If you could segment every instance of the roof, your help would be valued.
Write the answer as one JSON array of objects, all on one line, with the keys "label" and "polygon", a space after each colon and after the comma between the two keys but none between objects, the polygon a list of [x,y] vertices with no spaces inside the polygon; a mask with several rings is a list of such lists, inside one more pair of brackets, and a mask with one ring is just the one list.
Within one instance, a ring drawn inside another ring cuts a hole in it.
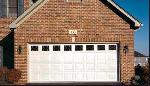
[{"label": "roof", "polygon": [[[142,25],[140,22],[124,10],[112,0],[100,0],[100,1],[113,11],[128,23],[130,24],[132,30],[133,29],[137,29],[141,27]],[[28,18],[34,13],[47,2],[50,0],[39,0],[34,4],[20,16],[8,26],[11,28],[15,28],[14,29],[16,28]]]},{"label": "roof", "polygon": [[138,52],[139,51],[134,51],[134,56],[137,57],[149,57],[145,55]]}]

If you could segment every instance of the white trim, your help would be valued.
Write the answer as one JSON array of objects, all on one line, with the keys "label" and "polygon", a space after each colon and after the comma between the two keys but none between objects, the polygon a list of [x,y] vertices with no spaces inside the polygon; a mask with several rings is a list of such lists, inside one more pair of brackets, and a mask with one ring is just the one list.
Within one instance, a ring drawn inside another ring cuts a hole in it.
[{"label": "white trim", "polygon": [[108,2],[120,11],[129,18],[134,22],[136,27],[141,27],[143,25],[141,23],[136,20],[136,19],[131,16],[121,8],[115,3],[111,0],[107,0]]}]

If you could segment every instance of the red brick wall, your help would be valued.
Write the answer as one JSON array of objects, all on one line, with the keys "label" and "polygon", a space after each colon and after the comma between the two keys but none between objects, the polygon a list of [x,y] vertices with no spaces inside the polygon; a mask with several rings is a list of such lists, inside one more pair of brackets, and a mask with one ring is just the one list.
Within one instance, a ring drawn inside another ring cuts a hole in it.
[{"label": "red brick wall", "polygon": [[[120,43],[119,54],[119,58],[121,66],[121,81],[124,82],[129,82],[129,80],[134,74],[134,32],[131,28],[130,30],[130,25],[112,11],[102,3],[98,0],[82,0],[82,3],[71,3],[63,2],[66,0],[49,0],[49,2],[47,3],[42,7],[28,19],[23,23],[19,26],[15,32],[15,68],[20,69],[23,73],[22,72],[22,77],[19,82],[20,83],[26,83],[27,81],[27,54],[28,56],[27,47],[27,43],[35,42],[46,43],[57,43],[72,42],[71,35],[68,34],[68,30],[71,29],[76,29],[79,33],[75,36],[76,42],[118,42]],[[126,46],[124,45],[128,45],[129,48],[129,52],[125,55],[123,52],[123,46]],[[17,48],[20,44],[21,45],[23,49],[22,55],[21,53],[20,56],[17,52]]]},{"label": "red brick wall", "polygon": [[9,25],[13,20],[13,18],[0,18],[0,40],[1,40],[7,36],[7,34],[11,33],[10,32]]},{"label": "red brick wall", "polygon": [[26,11],[30,6],[29,5],[29,1],[31,0],[24,0],[24,7]]}]

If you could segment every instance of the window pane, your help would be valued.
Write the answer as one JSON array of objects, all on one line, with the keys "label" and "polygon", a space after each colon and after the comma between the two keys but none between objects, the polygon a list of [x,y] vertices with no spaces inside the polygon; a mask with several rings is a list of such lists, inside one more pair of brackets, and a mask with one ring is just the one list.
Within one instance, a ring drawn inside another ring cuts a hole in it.
[{"label": "window pane", "polygon": [[8,0],[9,4],[9,7],[17,7],[17,0]]},{"label": "window pane", "polygon": [[49,46],[42,46],[42,51],[49,51]]},{"label": "window pane", "polygon": [[116,50],[116,45],[109,45],[109,50]]},{"label": "window pane", "polygon": [[86,50],[88,51],[92,50],[93,52],[94,48],[94,45],[86,45]]},{"label": "window pane", "polygon": [[38,51],[38,46],[31,46],[31,51]]},{"label": "window pane", "polygon": [[0,0],[0,17],[6,17],[7,15],[7,0]]},{"label": "window pane", "polygon": [[83,51],[83,45],[75,45],[75,51]]},{"label": "window pane", "polygon": [[71,51],[72,49],[71,45],[64,45],[64,51]]},{"label": "window pane", "polygon": [[11,17],[17,16],[17,9],[18,3],[17,5],[17,0],[7,0],[9,1],[8,4],[9,2],[8,7],[9,11],[8,16]]},{"label": "window pane", "polygon": [[53,51],[60,51],[60,45],[54,45],[53,47]]},{"label": "window pane", "polygon": [[97,48],[97,50],[105,50],[105,45],[98,45]]}]

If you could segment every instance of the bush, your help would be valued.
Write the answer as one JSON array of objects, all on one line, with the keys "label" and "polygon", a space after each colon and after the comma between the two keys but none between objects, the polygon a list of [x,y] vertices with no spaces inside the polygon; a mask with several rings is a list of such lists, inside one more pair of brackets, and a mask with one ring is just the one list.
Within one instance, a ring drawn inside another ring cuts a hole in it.
[{"label": "bush", "polygon": [[132,77],[131,81],[132,85],[133,86],[148,86],[150,81],[150,71],[149,66],[147,63],[146,66],[142,66],[138,65],[135,67],[135,77]]},{"label": "bush", "polygon": [[7,67],[4,67],[0,68],[0,81],[5,81],[3,82],[11,83],[18,82],[18,81],[21,77],[21,71],[20,71],[17,69],[8,69]]},{"label": "bush", "polygon": [[8,73],[9,69],[8,71],[7,67],[1,67],[0,70],[0,81],[3,81],[6,77],[4,76]]}]

